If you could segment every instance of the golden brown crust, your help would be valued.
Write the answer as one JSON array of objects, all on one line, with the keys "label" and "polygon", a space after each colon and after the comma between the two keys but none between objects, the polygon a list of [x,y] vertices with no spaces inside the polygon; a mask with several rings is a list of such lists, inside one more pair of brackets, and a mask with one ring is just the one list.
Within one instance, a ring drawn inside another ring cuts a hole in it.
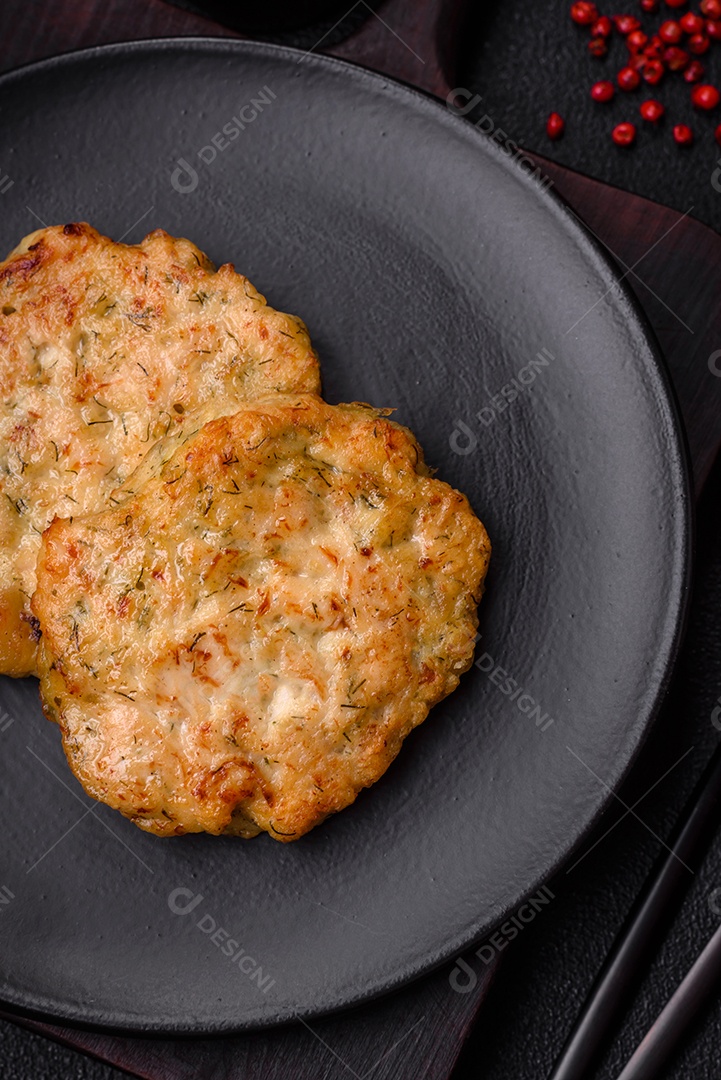
[{"label": "golden brown crust", "polygon": [[491,549],[486,532],[464,496],[430,475],[413,435],[366,405],[329,406],[313,394],[251,403],[191,436],[124,505],[91,517],[52,523],[43,536],[33,610],[41,623],[41,694],[48,716],[60,723],[69,763],[87,791],[159,836],[201,831],[251,836],[263,829],[281,841],[298,838],[379,778],[432,705],[453,690],[472,660],[479,599]]},{"label": "golden brown crust", "polygon": [[114,243],[84,223],[42,229],[28,236],[0,266],[0,379],[3,403],[0,407],[0,672],[21,676],[34,671],[36,645],[29,613],[40,534],[54,517],[105,509],[113,489],[122,484],[156,439],[168,432],[192,430],[203,419],[233,410],[240,401],[274,392],[316,392],[319,388],[318,362],[301,321],[272,310],[248,281],[227,264],[217,271],[194,244],[157,230],[136,246]]}]

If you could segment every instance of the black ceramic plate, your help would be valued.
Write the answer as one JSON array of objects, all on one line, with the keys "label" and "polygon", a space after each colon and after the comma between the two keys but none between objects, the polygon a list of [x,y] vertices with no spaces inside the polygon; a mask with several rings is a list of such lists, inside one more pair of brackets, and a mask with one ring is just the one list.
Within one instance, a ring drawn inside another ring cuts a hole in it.
[{"label": "black ceramic plate", "polygon": [[158,841],[85,797],[65,765],[57,730],[42,718],[33,679],[0,685],[0,798],[4,852],[0,897],[0,999],[11,1007],[86,1024],[156,1032],[228,1032],[333,1010],[390,989],[451,958],[510,912],[576,849],[643,741],[665,685],[678,641],[687,586],[689,495],[677,419],[655,344],[616,272],[557,200],[470,125],[427,97],[340,62],[260,45],[187,40],[112,46],[42,63],[0,79],[1,184],[0,245],[5,251],[39,224],[85,219],[116,239],[138,240],[154,226],[192,238],[217,262],[232,259],[277,306],[303,315],[320,352],[327,399],[397,407],[397,419],[413,427],[440,476],[466,492],[495,544],[475,669],[409,740],[387,776],[349,809],[295,844],[198,837]]}]

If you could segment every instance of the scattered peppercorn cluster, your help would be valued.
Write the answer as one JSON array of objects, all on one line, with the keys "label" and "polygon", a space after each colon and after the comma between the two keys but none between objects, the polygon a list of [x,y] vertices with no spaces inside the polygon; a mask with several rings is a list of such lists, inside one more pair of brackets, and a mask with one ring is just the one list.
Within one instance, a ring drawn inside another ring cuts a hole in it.
[{"label": "scattered peppercorn cluster", "polygon": [[[574,23],[590,30],[588,49],[592,56],[602,58],[607,54],[609,40],[615,32],[623,37],[628,50],[628,62],[617,72],[616,85],[610,80],[598,81],[591,86],[591,97],[595,102],[606,103],[615,98],[616,86],[623,92],[633,92],[644,83],[656,87],[668,73],[678,73],[691,87],[690,95],[693,106],[701,112],[711,112],[719,106],[721,95],[715,86],[703,82],[705,69],[700,57],[708,51],[712,42],[721,42],[721,0],[701,0],[698,13],[687,11],[676,18],[664,18],[656,32],[650,35],[643,31],[639,18],[629,14],[609,16],[599,14],[596,3],[580,1],[571,4],[570,15]],[[612,140],[620,147],[630,146],[636,141],[637,129],[635,123],[623,122],[612,128]],[[650,98],[641,103],[639,110],[641,119],[655,125],[664,117],[665,107],[658,99]],[[546,128],[549,139],[556,140],[564,134],[565,121],[559,113],[551,112]],[[690,146],[694,140],[694,132],[688,124],[673,125],[673,137],[678,146]],[[671,14],[662,9],[661,0],[639,0],[641,10],[646,13]],[[663,9],[681,9],[688,6],[688,0],[663,0]],[[715,129],[715,140],[721,145],[721,123]]]}]

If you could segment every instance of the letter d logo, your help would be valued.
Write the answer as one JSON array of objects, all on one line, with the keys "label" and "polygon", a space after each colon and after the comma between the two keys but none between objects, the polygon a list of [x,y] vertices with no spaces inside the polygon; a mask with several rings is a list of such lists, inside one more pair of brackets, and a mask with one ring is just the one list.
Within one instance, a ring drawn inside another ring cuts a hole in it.
[{"label": "letter d logo", "polygon": [[460,456],[466,456],[472,453],[477,447],[478,441],[474,433],[468,425],[463,421],[459,419],[456,422],[456,426],[449,439],[449,444],[452,451]]},{"label": "letter d logo", "polygon": [[198,173],[183,157],[177,160],[177,166],[173,171],[170,178],[171,184],[176,191],[181,194],[189,193],[193,191],[197,188],[199,181]]},{"label": "letter d logo", "polygon": [[203,894],[194,894],[190,889],[181,887],[173,890],[168,897],[168,905],[171,911],[177,915],[186,915],[190,913],[203,901]]},{"label": "letter d logo", "polygon": [[456,960],[455,966],[449,974],[449,984],[454,991],[461,994],[466,994],[472,991],[477,984],[477,977],[474,971],[464,959],[460,957]]},{"label": "letter d logo", "polygon": [[721,159],[718,160],[717,165],[711,175],[711,184],[715,191],[721,193]]}]

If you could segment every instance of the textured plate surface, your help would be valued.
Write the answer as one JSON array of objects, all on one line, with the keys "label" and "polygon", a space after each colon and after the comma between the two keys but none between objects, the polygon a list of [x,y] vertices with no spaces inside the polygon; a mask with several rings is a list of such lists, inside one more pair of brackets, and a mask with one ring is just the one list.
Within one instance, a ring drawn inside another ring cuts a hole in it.
[{"label": "textured plate surface", "polygon": [[301,314],[320,353],[326,397],[397,407],[396,418],[412,427],[440,476],[465,491],[489,530],[495,548],[480,620],[479,664],[412,737],[386,777],[348,810],[294,845],[197,837],[159,841],[87,799],[65,766],[57,730],[41,717],[34,680],[0,682],[0,803],[4,830],[0,917],[0,1000],[13,1007],[79,1023],[150,1032],[227,1032],[330,1011],[385,991],[442,962],[489,931],[576,848],[641,744],[664,689],[678,642],[688,584],[689,494],[678,422],[655,347],[617,274],[559,203],[471,127],[422,95],[335,61],[259,45],[183,40],[107,47],[36,65],[0,79],[3,184],[0,247],[6,251],[38,224],[86,219],[116,239],[138,240],[154,226],[191,238],[217,262],[232,260],[278,308]]}]

